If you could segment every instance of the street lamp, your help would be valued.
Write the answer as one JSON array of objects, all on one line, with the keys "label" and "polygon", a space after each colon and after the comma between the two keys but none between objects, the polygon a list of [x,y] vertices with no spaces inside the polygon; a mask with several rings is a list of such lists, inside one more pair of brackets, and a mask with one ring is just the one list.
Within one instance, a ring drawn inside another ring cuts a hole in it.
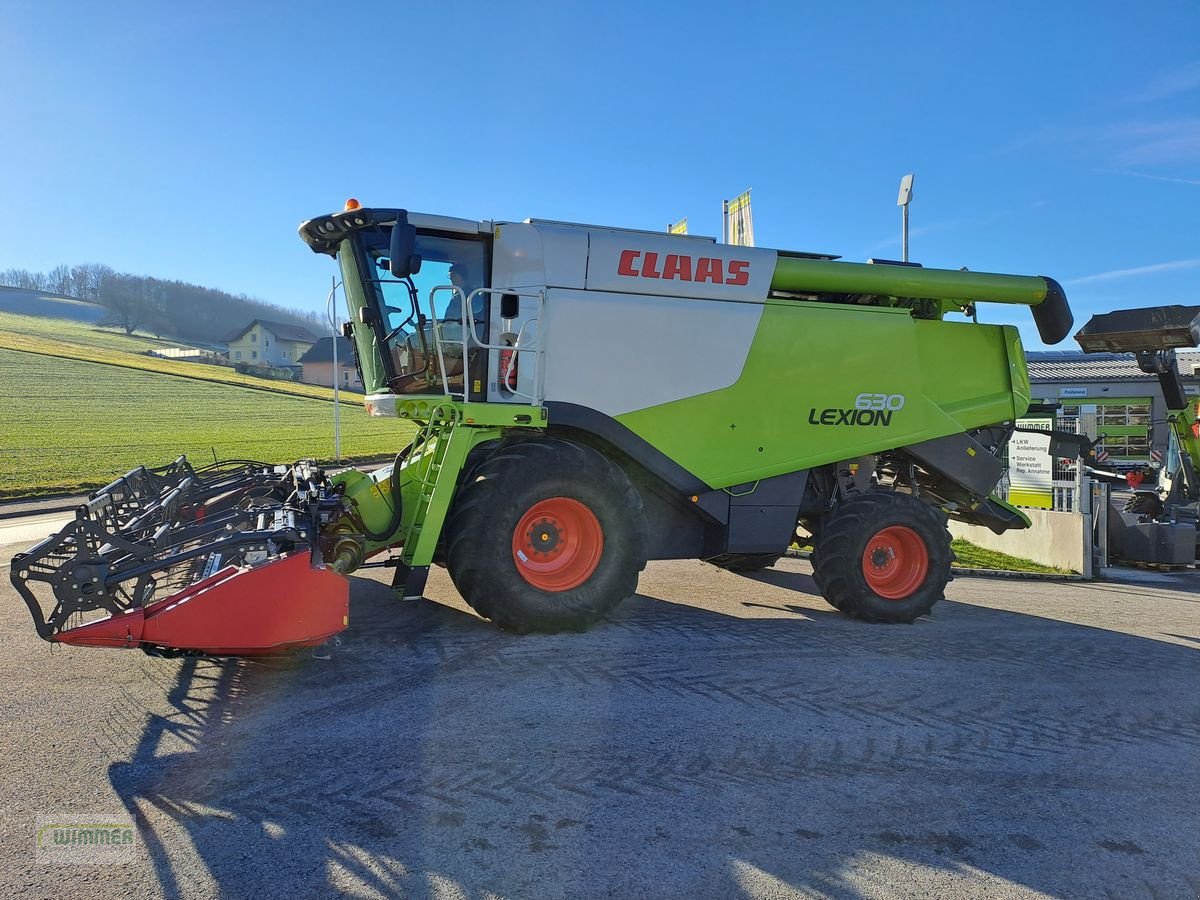
[{"label": "street lamp", "polygon": [[912,199],[914,174],[905,174],[901,179],[897,204],[902,210],[902,261],[909,262],[909,205]]},{"label": "street lamp", "polygon": [[338,339],[340,332],[337,313],[336,294],[338,284],[336,276],[331,278],[331,290],[327,299],[327,318],[333,333],[332,344],[333,376],[333,413],[335,462],[341,463],[340,438],[339,370],[338,361]]}]

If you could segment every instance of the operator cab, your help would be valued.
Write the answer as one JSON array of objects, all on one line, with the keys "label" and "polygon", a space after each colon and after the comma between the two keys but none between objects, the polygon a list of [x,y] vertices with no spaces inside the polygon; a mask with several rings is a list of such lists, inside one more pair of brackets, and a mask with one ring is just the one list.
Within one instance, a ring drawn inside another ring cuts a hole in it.
[{"label": "operator cab", "polygon": [[[457,395],[466,400],[484,400],[488,370],[487,347],[490,295],[476,290],[490,287],[491,257],[491,224],[439,216],[409,215],[403,210],[363,209],[352,199],[344,212],[304,222],[299,233],[314,251],[337,256],[350,318],[344,332],[352,340],[360,376],[369,394],[422,395]],[[398,251],[404,256],[393,265],[393,232],[396,226],[407,231],[409,243]]]}]

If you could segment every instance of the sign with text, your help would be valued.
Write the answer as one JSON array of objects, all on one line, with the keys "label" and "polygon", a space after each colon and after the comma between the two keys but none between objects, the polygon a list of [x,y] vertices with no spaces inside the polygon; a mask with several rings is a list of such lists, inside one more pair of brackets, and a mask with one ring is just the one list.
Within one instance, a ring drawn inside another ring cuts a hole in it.
[{"label": "sign with text", "polygon": [[[1048,434],[1027,433],[1018,431],[1013,434],[1008,445],[1009,479],[1009,502],[1017,506],[1049,509],[1053,508],[1053,462],[1050,452],[1050,438]],[[1019,419],[1016,424],[1018,428],[1033,428],[1049,430],[1053,428],[1053,420],[1047,418]]]}]

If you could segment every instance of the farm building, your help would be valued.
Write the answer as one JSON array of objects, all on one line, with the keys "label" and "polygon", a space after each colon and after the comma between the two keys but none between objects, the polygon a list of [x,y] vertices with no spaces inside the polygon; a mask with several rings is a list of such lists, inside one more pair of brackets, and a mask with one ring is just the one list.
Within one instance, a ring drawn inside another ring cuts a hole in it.
[{"label": "farm building", "polygon": [[235,363],[242,362],[250,365],[300,370],[300,359],[317,340],[316,336],[305,327],[259,319],[255,319],[242,328],[228,335],[225,340],[229,347],[229,360]]},{"label": "farm building", "polygon": [[[1068,429],[1077,424],[1080,431],[1094,437],[1104,434],[1103,446],[1114,463],[1140,464],[1158,460],[1167,448],[1166,406],[1157,378],[1139,370],[1133,354],[1100,353],[1087,355],[1077,351],[1029,351],[1027,357],[1034,401],[1061,405],[1057,417]],[[1176,357],[1187,393],[1200,401],[1200,353],[1179,352]]]},{"label": "farm building", "polygon": [[[300,358],[303,369],[302,381],[332,387],[335,378],[333,356],[335,337],[322,337]],[[337,337],[337,383],[344,388],[360,391],[364,390],[355,362],[353,346],[345,337]]]}]

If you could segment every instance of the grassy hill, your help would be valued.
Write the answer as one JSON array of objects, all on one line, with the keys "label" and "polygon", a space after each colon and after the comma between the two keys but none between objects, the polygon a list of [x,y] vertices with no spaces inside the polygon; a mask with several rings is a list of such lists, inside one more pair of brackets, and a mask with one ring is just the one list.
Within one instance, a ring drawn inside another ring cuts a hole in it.
[{"label": "grassy hill", "polygon": [[82,323],[5,313],[0,312],[0,349],[14,350],[111,365],[204,381],[235,385],[283,394],[332,401],[332,390],[321,386],[266,379],[240,374],[231,368],[173,360],[147,355],[150,350],[182,346],[178,341],[161,340],[139,333],[127,337],[122,331]]},{"label": "grassy hill", "polygon": [[29,316],[36,316],[72,320],[88,323],[97,323],[107,317],[109,311],[98,304],[78,300],[58,294],[0,286],[0,312],[16,313]]},{"label": "grassy hill", "polygon": [[[0,313],[0,384],[4,384],[6,411],[0,422],[0,496],[20,496],[100,486],[139,464],[162,465],[184,452],[197,461],[211,461],[213,456],[285,462],[304,457],[333,458],[332,391],[321,387],[242,376],[231,369],[162,359],[144,355],[150,347],[179,345],[73,323]],[[354,394],[341,407],[342,457],[358,458],[393,454],[411,438],[412,425],[392,419],[368,417]]]}]

